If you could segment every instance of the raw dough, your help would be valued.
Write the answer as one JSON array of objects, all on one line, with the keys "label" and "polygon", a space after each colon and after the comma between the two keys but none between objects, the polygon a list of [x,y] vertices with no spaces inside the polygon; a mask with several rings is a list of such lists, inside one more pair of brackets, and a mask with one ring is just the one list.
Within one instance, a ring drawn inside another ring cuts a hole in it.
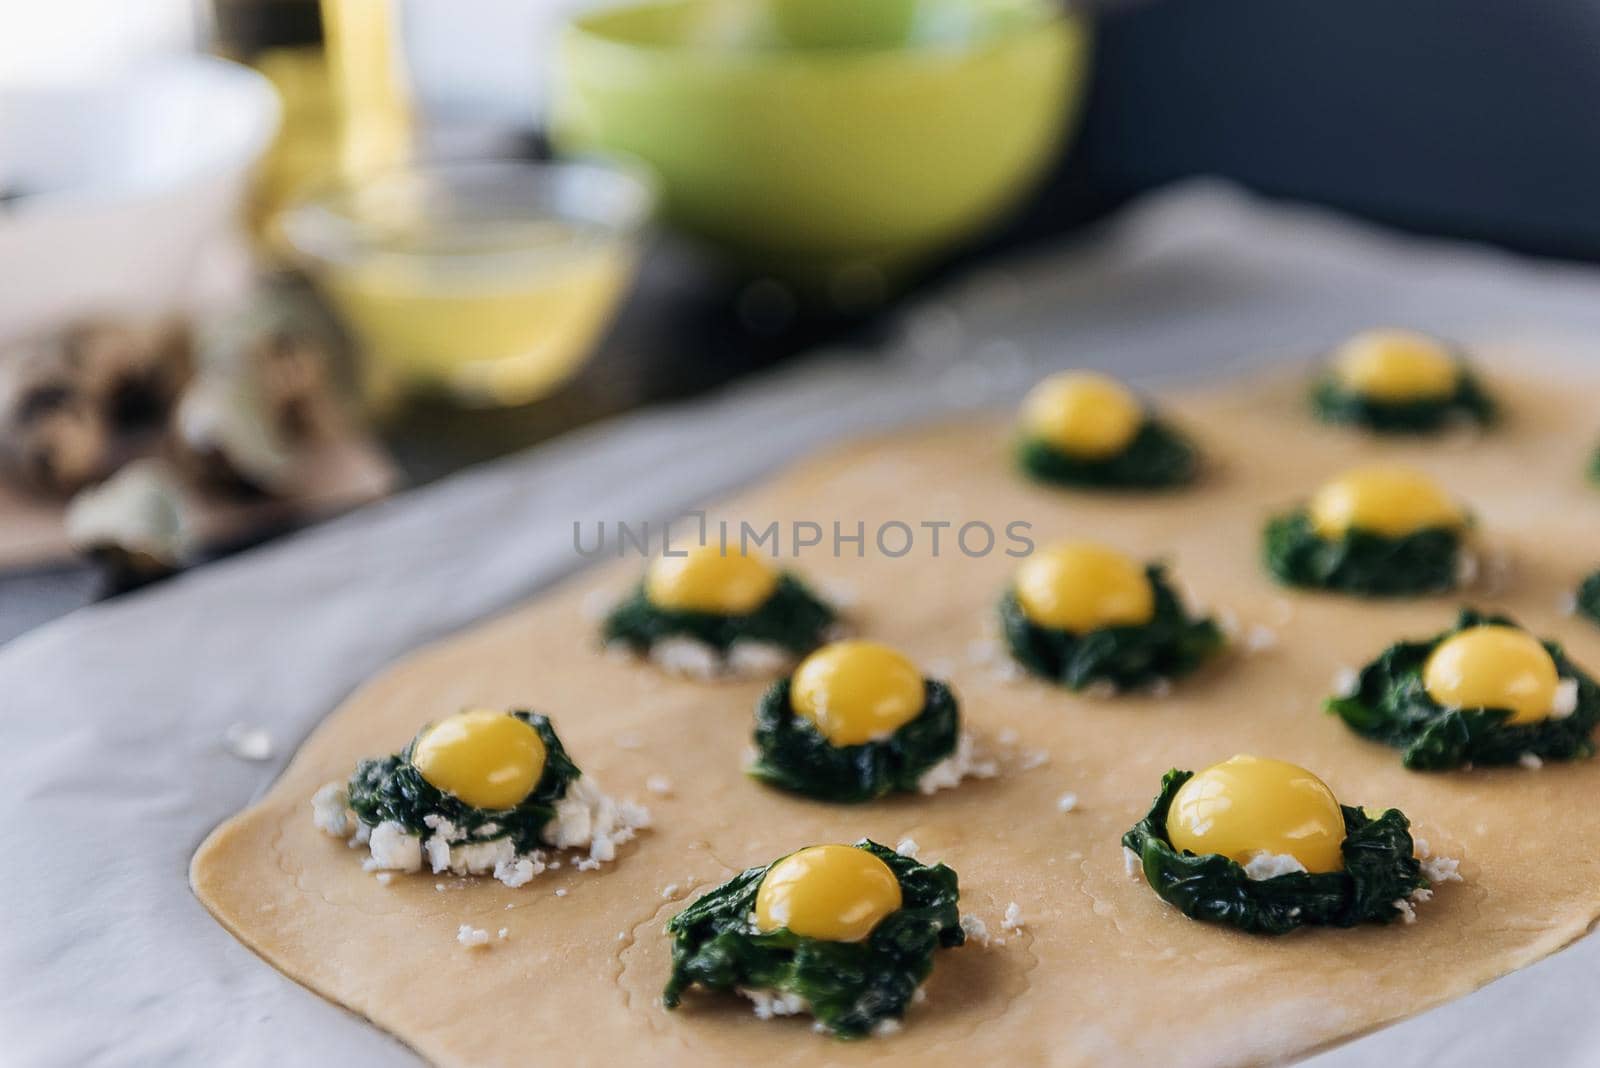
[{"label": "raw dough", "polygon": [[[1561,595],[1599,562],[1600,492],[1582,481],[1593,432],[1589,387],[1491,374],[1510,416],[1498,430],[1428,439],[1378,439],[1313,423],[1304,405],[1302,373],[1176,395],[1167,406],[1202,442],[1213,465],[1193,490],[1149,496],[1096,495],[1031,486],[1010,475],[1008,416],[927,427],[826,453],[716,512],[755,521],[906,522],[918,529],[918,551],[900,560],[809,551],[798,563],[809,578],[854,589],[863,633],[901,646],[956,686],[967,722],[1002,756],[1002,776],[938,794],[854,807],[807,802],[756,785],[740,773],[759,683],[698,684],[602,654],[584,603],[598,587],[619,595],[637,573],[637,560],[582,575],[526,606],[402,662],[356,693],[322,725],[261,803],[214,831],[193,860],[194,890],[224,925],[287,975],[362,1014],[441,1065],[527,1064],[850,1065],[915,1055],[919,1064],[1226,1064],[1287,1059],[1421,1011],[1549,954],[1584,933],[1600,911],[1600,762],[1430,775],[1405,772],[1394,751],[1363,741],[1318,709],[1340,668],[1360,665],[1392,639],[1443,629],[1464,597],[1372,602],[1276,588],[1257,563],[1260,522],[1345,466],[1385,457],[1429,469],[1476,510],[1485,542],[1515,562],[1504,591],[1471,597],[1565,643],[1577,661],[1600,669],[1600,629],[1560,612]],[[812,1033],[805,1018],[759,1022],[742,999],[693,995],[672,1015],[657,1004],[669,957],[661,924],[690,898],[737,870],[813,842],[850,841],[864,834],[891,845],[907,837],[961,873],[963,906],[1005,941],[939,953],[924,1002],[895,1036],[845,1045]],[[1346,803],[1402,807],[1435,854],[1459,857],[1465,882],[1442,884],[1415,924],[1252,937],[1187,920],[1125,872],[1118,838],[1146,808],[1168,766],[1198,768],[1245,750],[1315,769]],[[386,887],[361,869],[359,854],[312,827],[309,798],[321,783],[346,776],[359,757],[397,750],[422,722],[468,704],[529,706],[551,714],[576,761],[614,793],[649,801],[657,824],[599,873],[560,869],[514,891],[493,881],[396,875]],[[985,639],[1014,558],[967,558],[952,546],[955,526],[1030,521],[1036,540],[1091,537],[1170,562],[1195,599],[1238,621],[1240,650],[1160,696],[1080,697],[996,670]],[[457,943],[460,924],[508,934],[479,949]],[[922,521],[952,521],[933,560]],[[1010,902],[1020,905],[1023,929],[1000,931]],[[649,776],[671,780],[670,796],[647,794]],[[1057,809],[1064,790],[1077,794],[1072,812]]]}]

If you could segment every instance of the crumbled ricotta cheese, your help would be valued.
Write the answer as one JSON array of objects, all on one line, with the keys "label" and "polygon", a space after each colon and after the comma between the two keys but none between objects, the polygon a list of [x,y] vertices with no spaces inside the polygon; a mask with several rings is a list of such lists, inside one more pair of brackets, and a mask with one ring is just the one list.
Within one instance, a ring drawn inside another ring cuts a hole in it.
[{"label": "crumbled ricotta cheese", "polygon": [[1431,884],[1436,884],[1453,881],[1462,881],[1462,877],[1459,873],[1459,859],[1444,857],[1421,857],[1420,862],[1423,875],[1428,879]]},{"label": "crumbled ricotta cheese", "polygon": [[568,890],[565,888],[559,888],[554,891],[554,896],[560,898],[568,895]]},{"label": "crumbled ricotta cheese", "polygon": [[673,783],[665,776],[657,774],[648,777],[645,783],[646,789],[650,792],[660,796],[670,796],[674,791]]},{"label": "crumbled ricotta cheese", "polygon": [[679,890],[678,884],[672,882],[661,889],[661,897],[664,899],[670,899],[676,896]]},{"label": "crumbled ricotta cheese", "polygon": [[350,837],[355,819],[354,814],[348,807],[346,788],[338,782],[330,782],[319,788],[312,798],[313,820],[316,827],[329,835],[339,837]]},{"label": "crumbled ricotta cheese", "polygon": [[1040,749],[1033,749],[1024,754],[1021,763],[1021,770],[1026,771],[1033,770],[1048,763],[1050,758],[1048,751]]},{"label": "crumbled ricotta cheese", "polygon": [[1543,760],[1535,754],[1531,753],[1523,753],[1518,758],[1518,764],[1524,768],[1532,770],[1536,770],[1543,767]]},{"label": "crumbled ricotta cheese", "polygon": [[224,733],[224,743],[232,755],[241,759],[254,762],[259,762],[271,759],[275,751],[273,740],[269,732],[259,727],[253,727],[248,724],[237,722],[230,725]]},{"label": "crumbled ricotta cheese", "polygon": [[967,647],[968,659],[975,664],[986,669],[997,682],[1007,683],[1022,681],[1027,677],[1027,670],[1012,657],[1002,641],[996,638],[990,637],[972,640]]},{"label": "crumbled ricotta cheese", "polygon": [[954,753],[924,771],[917,781],[918,791],[925,795],[932,794],[941,789],[956,787],[965,778],[989,779],[999,775],[998,763],[979,753],[973,735],[968,732],[961,733]]},{"label": "crumbled ricotta cheese", "polygon": [[895,847],[895,851],[899,854],[913,860],[917,859],[920,847],[914,839],[908,837],[901,840]]},{"label": "crumbled ricotta cheese", "polygon": [[760,1019],[767,1020],[774,1018],[797,1015],[810,1012],[810,1006],[807,1000],[799,995],[791,992],[780,993],[766,990],[738,987],[737,993],[753,1001],[754,1014]]},{"label": "crumbled ricotta cheese", "polygon": [[1142,861],[1139,854],[1125,845],[1122,849],[1125,870],[1125,874],[1131,879],[1139,878],[1142,873]]},{"label": "crumbled ricotta cheese", "polygon": [[1002,930],[1010,931],[1021,930],[1024,925],[1020,905],[1013,901],[1008,904],[1002,919],[1001,926]]},{"label": "crumbled ricotta cheese", "polygon": [[457,940],[463,947],[474,948],[487,946],[490,940],[490,933],[485,929],[475,928],[468,924],[463,924],[458,927]]},{"label": "crumbled ricotta cheese", "polygon": [[[312,797],[313,821],[323,832],[369,847],[370,856],[364,861],[365,870],[418,871],[425,860],[434,874],[478,875],[489,874],[510,888],[521,887],[545,871],[560,868],[560,861],[548,861],[541,849],[519,855],[509,837],[482,837],[501,833],[498,824],[486,823],[476,830],[477,839],[469,841],[467,832],[439,814],[427,814],[422,821],[431,833],[425,837],[409,833],[402,825],[388,820],[373,827],[360,822],[348,806],[348,796],[342,784],[329,783]],[[648,809],[631,801],[615,801],[588,778],[579,778],[569,786],[565,797],[555,804],[555,814],[542,833],[546,843],[557,849],[588,847],[588,856],[577,861],[578,870],[591,871],[615,859],[617,846],[630,840],[652,821]]]},{"label": "crumbled ricotta cheese", "polygon": [[902,1030],[902,1024],[898,1019],[886,1018],[881,1020],[873,1027],[872,1034],[876,1037],[883,1037],[895,1034]]},{"label": "crumbled ricotta cheese", "polygon": [[960,926],[967,937],[982,946],[990,945],[991,939],[985,922],[979,917],[970,913],[962,913],[959,920]]},{"label": "crumbled ricotta cheese", "polygon": [[1001,745],[1008,746],[1013,746],[1017,744],[1020,739],[1019,732],[1012,727],[1007,727],[1000,730],[997,735],[997,740]]},{"label": "crumbled ricotta cheese", "polygon": [[380,871],[375,876],[376,881],[381,885],[386,886],[391,884],[393,877],[393,873],[388,871]]},{"label": "crumbled ricotta cheese", "polygon": [[781,674],[794,664],[794,658],[788,650],[770,643],[743,641],[733,643],[725,654],[713,647],[695,639],[680,637],[658,639],[650,648],[649,659],[663,671],[701,681],[765,678]]},{"label": "crumbled ricotta cheese", "polygon": [[1393,907],[1399,911],[1405,924],[1410,925],[1416,923],[1416,912],[1415,907],[1409,899],[1403,898],[1396,900],[1392,903]]},{"label": "crumbled ricotta cheese", "polygon": [[1359,690],[1360,684],[1360,674],[1358,670],[1344,665],[1336,673],[1333,682],[1333,691],[1336,697],[1343,698],[1353,697]]},{"label": "crumbled ricotta cheese", "polygon": [[1260,881],[1286,874],[1303,872],[1307,870],[1297,858],[1288,854],[1275,854],[1265,851],[1256,851],[1242,868],[1249,879]]},{"label": "crumbled ricotta cheese", "polygon": [[1247,653],[1258,653],[1267,651],[1276,647],[1278,643],[1278,636],[1276,631],[1262,624],[1253,624],[1247,629],[1242,646]]},{"label": "crumbled ricotta cheese", "polygon": [[498,928],[497,937],[501,941],[509,939],[509,929],[505,927]]},{"label": "crumbled ricotta cheese", "polygon": [[1078,800],[1076,793],[1070,792],[1065,792],[1057,799],[1056,806],[1057,810],[1062,813],[1068,813],[1072,812],[1077,808]]},{"label": "crumbled ricotta cheese", "polygon": [[1579,690],[1578,680],[1572,678],[1561,678],[1558,683],[1552,702],[1549,715],[1553,719],[1565,719],[1574,714],[1578,706]]}]

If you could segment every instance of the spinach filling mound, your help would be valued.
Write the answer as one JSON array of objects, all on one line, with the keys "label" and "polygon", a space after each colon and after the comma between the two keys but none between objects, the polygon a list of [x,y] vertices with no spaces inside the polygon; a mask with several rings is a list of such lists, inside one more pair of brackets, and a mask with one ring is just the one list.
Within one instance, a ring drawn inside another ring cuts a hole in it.
[{"label": "spinach filling mound", "polygon": [[1119,688],[1133,688],[1189,674],[1224,646],[1224,636],[1211,617],[1191,617],[1167,582],[1163,566],[1154,564],[1145,567],[1154,597],[1153,617],[1144,624],[1100,628],[1081,634],[1040,626],[1028,618],[1013,591],[1008,590],[998,606],[1002,627],[1011,655],[1032,673],[1078,691],[1097,682],[1108,682]]},{"label": "spinach filling mound", "polygon": [[1503,765],[1516,763],[1525,756],[1565,761],[1594,754],[1593,732],[1600,719],[1600,690],[1593,680],[1568,660],[1557,643],[1541,642],[1554,661],[1560,678],[1576,680],[1578,691],[1576,706],[1571,715],[1520,724],[1509,724],[1510,710],[1485,708],[1443,708],[1424,689],[1423,669],[1431,653],[1443,641],[1469,627],[1486,624],[1516,627],[1510,619],[1463,609],[1455,626],[1428,640],[1394,643],[1361,670],[1354,694],[1329,699],[1324,706],[1358,734],[1400,750],[1404,767],[1416,771],[1454,770],[1465,765]]},{"label": "spinach filling mound", "polygon": [[625,643],[634,653],[645,654],[656,642],[671,638],[695,639],[725,655],[736,642],[772,644],[800,656],[823,644],[825,631],[838,620],[835,611],[790,573],[779,575],[778,583],[770,597],[753,612],[737,615],[663,609],[650,602],[642,581],[631,594],[610,613],[603,624],[603,641]]},{"label": "spinach filling mound", "polygon": [[1174,848],[1167,834],[1167,814],[1176,793],[1194,772],[1172,769],[1164,775],[1160,793],[1146,816],[1124,835],[1121,843],[1139,857],[1146,881],[1159,896],[1191,918],[1226,925],[1249,933],[1282,934],[1303,926],[1351,927],[1364,922],[1387,924],[1405,913],[1401,906],[1415,891],[1429,888],[1417,859],[1406,816],[1392,808],[1372,820],[1360,808],[1340,805],[1347,833],[1342,846],[1344,870],[1321,873],[1296,872],[1255,880],[1236,861],[1218,854],[1197,855]]},{"label": "spinach filling mound", "polygon": [[748,869],[702,897],[671,919],[665,930],[672,939],[672,972],[661,999],[668,1010],[679,1006],[683,992],[696,984],[722,993],[749,990],[799,997],[819,1024],[840,1038],[867,1036],[879,1022],[902,1017],[920,985],[931,971],[934,950],[962,945],[965,939],[958,912],[959,890],[956,872],[942,864],[927,866],[864,838],[855,845],[888,864],[902,890],[902,907],[885,917],[862,942],[835,942],[799,936],[783,928],[764,933],[755,930],[750,920],[761,883],[772,864]]},{"label": "spinach filling mound", "polygon": [[1271,518],[1264,529],[1263,561],[1274,578],[1287,585],[1372,596],[1411,596],[1449,591],[1457,587],[1464,533],[1447,527],[1428,527],[1400,537],[1390,537],[1360,528],[1352,528],[1334,540],[1317,534],[1305,509]]},{"label": "spinach filling mound", "polygon": [[1593,622],[1600,623],[1600,571],[1596,571],[1585,578],[1576,591],[1575,602],[1576,612]]},{"label": "spinach filling mound", "polygon": [[934,679],[924,679],[925,699],[923,710],[884,739],[857,745],[834,746],[808,719],[795,713],[790,701],[791,679],[775,682],[758,701],[754,737],[758,756],[747,772],[753,777],[783,789],[825,801],[858,802],[872,800],[894,792],[916,792],[919,779],[926,771],[955,752],[959,738],[958,703],[948,686]]},{"label": "spinach filling mound", "polygon": [[564,798],[570,785],[581,776],[545,716],[525,711],[510,713],[535,729],[546,749],[543,772],[533,791],[514,808],[493,811],[472,806],[427,782],[411,761],[416,738],[400,753],[383,758],[361,760],[348,783],[348,805],[362,823],[372,827],[389,820],[400,825],[409,833],[423,838],[434,833],[424,820],[429,816],[441,816],[466,834],[467,841],[488,841],[508,836],[519,854],[542,848],[541,832],[555,815],[555,804]]},{"label": "spinach filling mound", "polygon": [[1124,450],[1110,457],[1090,458],[1072,456],[1035,437],[1024,437],[1018,442],[1016,454],[1018,466],[1025,474],[1038,481],[1051,484],[1104,489],[1159,489],[1180,487],[1193,481],[1199,471],[1199,452],[1191,440],[1177,429],[1158,419],[1147,417]]},{"label": "spinach filling mound", "polygon": [[1348,389],[1331,374],[1324,377],[1312,388],[1312,407],[1318,418],[1332,424],[1358,425],[1383,433],[1431,433],[1456,422],[1471,422],[1483,426],[1492,423],[1496,416],[1495,403],[1463,362],[1460,367],[1454,392],[1445,397],[1385,402]]}]

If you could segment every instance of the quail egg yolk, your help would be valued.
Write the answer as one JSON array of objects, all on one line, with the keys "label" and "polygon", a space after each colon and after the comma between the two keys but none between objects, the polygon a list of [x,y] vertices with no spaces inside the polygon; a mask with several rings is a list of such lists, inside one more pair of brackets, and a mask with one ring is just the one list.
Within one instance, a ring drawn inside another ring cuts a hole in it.
[{"label": "quail egg yolk", "polygon": [[774,593],[778,580],[777,572],[764,561],[731,547],[725,550],[714,542],[692,548],[680,555],[663,556],[652,562],[645,579],[646,598],[661,609],[732,615],[748,614],[761,606]]},{"label": "quail egg yolk", "polygon": [[1175,794],[1167,818],[1168,837],[1174,847],[1200,855],[1220,854],[1244,865],[1258,852],[1293,856],[1311,873],[1330,872],[1343,868],[1342,843],[1346,834],[1341,808],[1328,786],[1306,769],[1286,762],[1239,754],[1192,776]]},{"label": "quail egg yolk", "polygon": [[1354,527],[1388,537],[1402,537],[1427,528],[1457,529],[1465,524],[1465,515],[1461,507],[1427,476],[1403,467],[1370,467],[1349,471],[1322,486],[1310,500],[1308,511],[1312,526],[1319,536],[1332,539],[1341,537]]},{"label": "quail egg yolk", "polygon": [[1536,638],[1521,629],[1500,625],[1480,625],[1466,629],[1440,643],[1426,661],[1423,673],[1424,690],[1437,704],[1453,708],[1490,708],[1511,710],[1511,724],[1532,723],[1549,717],[1559,682],[1555,661]]},{"label": "quail egg yolk", "polygon": [[1022,422],[1025,433],[1068,455],[1090,459],[1100,459],[1120,454],[1134,438],[1145,418],[1143,408],[1133,393],[1113,378],[1093,372],[1066,372],[1048,377],[1033,388],[1022,403]]},{"label": "quail egg yolk", "polygon": [[1040,626],[1081,634],[1106,627],[1144,624],[1154,615],[1154,592],[1144,569],[1129,558],[1110,549],[1090,543],[1069,543],[1050,547],[1030,557],[1019,568],[1014,579],[1014,593],[1027,619]]},{"label": "quail egg yolk", "polygon": [[882,644],[866,641],[847,641],[828,644],[807,657],[794,672],[790,684],[790,704],[795,713],[811,722],[833,746],[857,745],[887,737],[922,712],[925,702],[925,683],[919,670],[903,654]]},{"label": "quail egg yolk", "polygon": [[492,810],[509,809],[519,804],[533,791],[543,773],[547,750],[538,733],[526,721],[501,711],[475,708],[451,716],[425,729],[413,745],[411,763],[428,783],[473,807]]},{"label": "quail egg yolk", "polygon": [[774,863],[762,880],[755,902],[756,927],[764,933],[785,927],[796,935],[834,942],[857,942],[865,939],[882,920],[902,906],[902,893],[897,877],[883,861],[865,850],[843,845],[822,845],[805,848]]},{"label": "quail egg yolk", "polygon": [[1334,372],[1340,384],[1351,392],[1374,400],[1399,403],[1450,397],[1457,387],[1460,372],[1457,362],[1442,344],[1422,334],[1406,330],[1385,329],[1364,332],[1346,341],[1334,354]]}]

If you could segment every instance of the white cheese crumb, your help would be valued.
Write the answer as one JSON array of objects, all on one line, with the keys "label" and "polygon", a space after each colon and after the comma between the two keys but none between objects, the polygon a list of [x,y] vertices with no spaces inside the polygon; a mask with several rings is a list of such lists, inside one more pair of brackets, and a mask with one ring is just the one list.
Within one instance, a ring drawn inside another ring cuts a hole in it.
[{"label": "white cheese crumb", "polygon": [[791,1016],[809,1012],[810,1006],[806,999],[792,992],[778,993],[770,991],[739,987],[736,992],[752,1001],[754,1013],[759,1019],[768,1020],[777,1017]]},{"label": "white cheese crumb", "polygon": [[457,940],[462,946],[473,948],[486,946],[490,940],[489,932],[485,929],[475,928],[467,924],[463,924],[458,927]]},{"label": "white cheese crumb", "polygon": [[670,779],[663,775],[656,774],[650,776],[646,779],[645,786],[648,791],[660,796],[670,796],[673,792],[674,787]]},{"label": "white cheese crumb", "polygon": [[788,650],[770,643],[743,641],[735,642],[725,654],[713,647],[695,639],[680,637],[658,639],[650,648],[649,659],[663,671],[701,681],[766,678],[783,673],[793,664],[794,658]]},{"label": "white cheese crumb", "polygon": [[1142,873],[1142,863],[1140,855],[1127,846],[1122,847],[1125,872],[1130,879],[1139,878]]},{"label": "white cheese crumb", "polygon": [[497,937],[500,940],[507,940],[509,937],[509,929],[505,927],[498,928]]},{"label": "white cheese crumb", "polygon": [[1396,900],[1392,903],[1393,907],[1399,911],[1405,924],[1410,925],[1416,923],[1416,912],[1415,907],[1410,900],[1404,898]]},{"label": "white cheese crumb", "polygon": [[1542,768],[1544,763],[1542,759],[1533,753],[1523,753],[1518,758],[1518,764],[1524,768],[1532,770],[1536,770]]},{"label": "white cheese crumb", "polygon": [[895,1034],[902,1030],[902,1025],[900,1021],[892,1018],[886,1018],[879,1021],[874,1027],[872,1033],[876,1037],[883,1037]]},{"label": "white cheese crumb", "polygon": [[785,673],[795,662],[793,655],[786,649],[775,644],[744,641],[737,641],[730,647],[723,666],[723,674],[734,679],[749,679],[770,677]]},{"label": "white cheese crumb", "polygon": [[555,897],[566,897],[569,891],[565,888],[559,888],[553,892]]},{"label": "white cheese crumb", "polygon": [[1023,771],[1033,770],[1046,764],[1050,758],[1048,751],[1040,749],[1035,749],[1025,753],[1020,764]]},{"label": "white cheese crumb", "polygon": [[1001,745],[1008,746],[1013,746],[1017,744],[1020,739],[1019,732],[1011,727],[1001,728],[997,735],[997,740]]},{"label": "white cheese crumb", "polygon": [[275,748],[272,736],[264,729],[235,721],[224,731],[224,742],[230,753],[241,759],[254,762],[268,761],[274,754]]},{"label": "white cheese crumb", "polygon": [[395,870],[411,872],[420,870],[422,863],[421,840],[416,836],[408,833],[402,825],[392,821],[384,821],[371,829],[369,842],[370,854],[363,865],[366,870]]},{"label": "white cheese crumb", "polygon": [[1573,678],[1561,678],[1558,683],[1549,712],[1550,719],[1564,719],[1573,715],[1577,708],[1579,695],[1578,681]]},{"label": "white cheese crumb", "polygon": [[348,837],[352,832],[352,825],[355,821],[354,814],[348,807],[346,788],[338,782],[330,782],[318,789],[312,798],[313,818],[314,825],[325,833],[337,837]]},{"label": "white cheese crumb", "polygon": [[1219,628],[1227,637],[1231,639],[1238,634],[1240,627],[1238,617],[1232,610],[1224,608],[1217,611],[1214,617]]},{"label": "white cheese crumb", "polygon": [[1065,792],[1057,799],[1056,806],[1058,812],[1065,813],[1073,812],[1077,808],[1078,800],[1076,793],[1070,792]]},{"label": "white cheese crumb", "polygon": [[976,915],[969,913],[962,913],[959,920],[960,925],[967,938],[971,939],[980,945],[987,947],[991,942],[986,923]]},{"label": "white cheese crumb", "polygon": [[1009,903],[1004,913],[1001,924],[1002,930],[1010,931],[1021,930],[1024,925],[1020,905],[1014,901]]},{"label": "white cheese crumb", "polygon": [[1255,851],[1243,867],[1244,871],[1248,878],[1259,881],[1290,873],[1305,872],[1307,868],[1295,857],[1288,854],[1275,854],[1265,851]]},{"label": "white cheese crumb", "polygon": [[987,779],[996,777],[1000,772],[997,763],[978,752],[975,739],[971,733],[963,731],[959,738],[956,750],[953,754],[924,771],[917,781],[918,791],[925,795],[934,793],[941,789],[956,787],[965,778]]},{"label": "white cheese crumb", "polygon": [[920,847],[916,841],[910,837],[906,837],[899,842],[895,848],[896,853],[913,860],[917,859]]},{"label": "white cheese crumb", "polygon": [[1354,696],[1359,690],[1360,684],[1360,674],[1358,670],[1344,665],[1336,673],[1333,682],[1333,690],[1335,697],[1346,698]]},{"label": "white cheese crumb", "polygon": [[603,588],[595,588],[586,592],[580,603],[579,612],[583,619],[590,622],[597,622],[603,619],[610,613],[613,604],[618,598],[613,591]]},{"label": "white cheese crumb", "polygon": [[918,1005],[925,1003],[928,996],[924,987],[919,986],[914,992],[911,1000],[911,1004]]},{"label": "white cheese crumb", "polygon": [[1256,653],[1268,651],[1276,647],[1278,643],[1278,636],[1276,631],[1271,628],[1261,624],[1253,624],[1246,632],[1243,643],[1244,650],[1248,653]]},{"label": "white cheese crumb", "polygon": [[678,884],[672,882],[661,889],[661,897],[664,899],[670,899],[676,896],[679,890]]},{"label": "white cheese crumb", "polygon": [[1462,877],[1459,873],[1459,860],[1447,857],[1423,857],[1420,862],[1423,875],[1429,880],[1430,884],[1436,884],[1453,881],[1462,881]]},{"label": "white cheese crumb", "polygon": [[376,881],[381,885],[386,886],[390,885],[393,879],[393,873],[388,871],[380,871],[375,876]]}]

